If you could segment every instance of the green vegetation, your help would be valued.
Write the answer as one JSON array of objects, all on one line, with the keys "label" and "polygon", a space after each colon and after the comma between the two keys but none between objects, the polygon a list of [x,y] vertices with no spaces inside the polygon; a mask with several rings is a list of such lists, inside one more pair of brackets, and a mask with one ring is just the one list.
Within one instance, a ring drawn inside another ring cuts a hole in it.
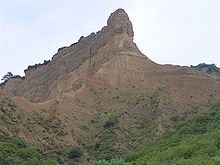
[{"label": "green vegetation", "polygon": [[92,164],[95,165],[128,165],[128,163],[127,163],[122,159],[113,159],[109,161],[105,160],[102,160],[96,161]]},{"label": "green vegetation", "polygon": [[179,122],[176,131],[166,133],[163,137],[152,143],[138,149],[133,152],[129,153],[126,158],[126,161],[134,165],[144,165],[161,164],[166,165],[170,164],[187,165],[187,164],[194,165],[204,165],[208,164],[211,165],[215,165],[220,164],[220,103],[212,107],[210,111],[205,113],[201,113],[190,119],[185,119]]},{"label": "green vegetation", "polygon": [[92,159],[97,160],[101,160],[106,159],[104,160],[109,160],[115,157],[118,153],[117,149],[114,146],[114,141],[116,134],[117,127],[118,121],[117,117],[112,114],[113,113],[105,112],[100,112],[94,115],[93,124],[95,125],[95,129],[91,130],[90,137],[86,144],[86,148],[89,153],[91,153]]},{"label": "green vegetation", "polygon": [[103,127],[107,129],[108,128],[112,128],[116,125],[118,121],[117,118],[116,118],[112,116],[110,116],[105,122],[103,126]]},{"label": "green vegetation", "polygon": [[35,149],[25,146],[25,145],[21,139],[17,137],[14,137],[10,136],[12,137],[7,137],[0,139],[0,164],[3,165],[60,165],[61,162],[60,162],[51,156],[51,157],[43,155]]},{"label": "green vegetation", "polygon": [[59,165],[59,164],[56,160],[50,159],[46,159],[48,160],[45,160],[43,165]]},{"label": "green vegetation", "polygon": [[80,157],[82,153],[81,152],[80,148],[76,146],[74,147],[69,151],[68,156],[69,159],[74,159]]},{"label": "green vegetation", "polygon": [[163,86],[159,85],[161,86],[158,86],[154,92],[150,97],[149,100],[151,107],[155,109],[156,108],[158,107],[160,102],[160,98],[159,98],[161,93],[163,90]]},{"label": "green vegetation", "polygon": [[[195,117],[181,119],[175,113],[169,118],[176,122],[178,121],[176,130],[165,134],[159,139],[152,142],[157,125],[152,114],[154,109],[156,109],[163,97],[161,95],[163,88],[159,86],[158,88],[152,90],[142,89],[137,85],[128,92],[121,92],[119,88],[117,94],[109,102],[113,105],[115,101],[125,105],[117,109],[113,106],[106,107],[100,106],[100,110],[94,115],[91,121],[91,127],[81,124],[80,128],[87,136],[83,139],[77,141],[81,148],[75,147],[69,150],[66,148],[60,152],[60,150],[53,150],[46,155],[44,155],[34,148],[27,146],[17,137],[10,137],[0,138],[0,165],[56,165],[63,164],[64,160],[71,164],[78,163],[85,160],[94,160],[94,165],[142,165],[147,164],[152,165],[161,164],[165,165],[172,164],[178,164],[182,165],[187,164],[201,165],[205,164],[215,165],[220,164],[220,103],[211,108],[209,112],[197,114]],[[5,124],[9,123],[13,121],[13,113],[15,107],[5,98],[0,105],[0,110],[6,104],[12,109],[4,112],[0,117]],[[135,150],[122,159],[115,159],[141,145],[144,146]],[[48,124],[59,126],[60,122],[51,117]],[[125,150],[118,147],[121,141],[125,146]],[[51,139],[52,145],[56,143]],[[84,155],[83,151],[87,152]],[[123,129],[129,127],[129,129]],[[146,143],[150,141],[152,143]]]}]

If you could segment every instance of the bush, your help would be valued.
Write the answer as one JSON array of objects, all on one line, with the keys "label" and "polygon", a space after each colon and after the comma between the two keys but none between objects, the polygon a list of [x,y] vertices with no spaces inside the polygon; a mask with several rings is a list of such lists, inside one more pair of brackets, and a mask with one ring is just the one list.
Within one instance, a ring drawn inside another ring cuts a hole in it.
[{"label": "bush", "polygon": [[94,162],[93,165],[127,165],[127,163],[122,159],[113,159],[109,161],[102,159],[104,160],[99,160]]},{"label": "bush", "polygon": [[208,115],[208,114],[206,115],[200,115],[197,117],[195,119],[194,124],[193,122],[192,127],[191,129],[192,133],[198,134],[202,134],[207,132],[208,125],[209,125],[211,121],[212,123],[212,121]]},{"label": "bush", "polygon": [[48,159],[44,161],[43,165],[59,165],[59,164],[56,160],[50,159]]},{"label": "bush", "polygon": [[68,156],[69,159],[74,159],[80,157],[82,153],[81,152],[80,148],[76,146],[74,147],[69,151]]},{"label": "bush", "polygon": [[27,160],[31,158],[35,158],[39,159],[40,158],[40,154],[35,150],[30,148],[21,148],[17,150],[16,155],[20,158],[24,160]]},{"label": "bush", "polygon": [[109,161],[103,160],[99,160],[97,161],[96,161],[92,164],[95,165],[109,165]]},{"label": "bush", "polygon": [[103,127],[106,128],[112,128],[117,124],[118,120],[114,117],[110,117],[104,124]]},{"label": "bush", "polygon": [[20,165],[42,165],[42,163],[39,159],[35,158],[30,158],[32,159],[28,159],[27,161],[20,163]]},{"label": "bush", "polygon": [[16,164],[17,160],[18,162],[18,158],[15,154],[18,149],[24,147],[24,143],[22,142],[20,138],[16,137],[5,137],[7,138],[0,139],[0,164],[8,165],[11,164]]}]

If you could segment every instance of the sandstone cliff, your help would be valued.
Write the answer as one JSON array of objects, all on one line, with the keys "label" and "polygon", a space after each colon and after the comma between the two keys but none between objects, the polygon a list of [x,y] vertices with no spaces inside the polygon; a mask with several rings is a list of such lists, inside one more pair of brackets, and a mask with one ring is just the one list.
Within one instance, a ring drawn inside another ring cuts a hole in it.
[{"label": "sandstone cliff", "polygon": [[[31,144],[37,146],[45,152],[52,150],[57,146],[61,146],[57,151],[58,154],[70,146],[75,145],[79,145],[85,153],[84,160],[88,158],[94,159],[99,158],[101,154],[105,154],[114,157],[118,155],[122,155],[138,145],[149,141],[165,132],[166,129],[175,127],[176,122],[183,116],[192,115],[200,111],[205,111],[214,103],[220,99],[220,77],[217,75],[212,75],[199,72],[192,68],[170,65],[160,65],[155,63],[142,54],[133,41],[134,32],[128,16],[123,9],[117,9],[109,18],[107,22],[107,26],[103,27],[101,31],[93,33],[86,37],[81,37],[78,42],[67,47],[60,48],[51,61],[47,61],[42,64],[29,67],[25,71],[25,79],[15,78],[9,80],[2,91],[3,99],[18,107],[18,110],[8,116],[23,116],[22,120],[18,119],[11,124],[2,122],[7,133],[17,134]],[[105,149],[102,146],[113,147],[112,153],[105,153]],[[115,122],[111,128],[109,128],[105,125],[110,119]],[[109,133],[110,129],[112,131],[109,139],[105,139],[104,135]],[[19,123],[17,132],[13,132],[15,123]],[[101,147],[95,149],[96,144],[100,144]],[[5,103],[1,106],[6,107]]]},{"label": "sandstone cliff", "polygon": [[[101,49],[111,42],[111,46],[102,53],[103,58],[98,61],[91,63],[87,72],[87,77],[95,73],[102,64],[112,57],[123,48],[129,51],[134,51],[139,52],[137,47],[132,41],[134,36],[132,25],[127,15],[123,9],[119,9],[112,13],[107,22],[107,26],[103,27],[102,30],[96,33],[92,33],[86,37],[81,37],[78,42],[67,47],[60,49],[53,57],[51,61],[47,61],[43,64],[33,66],[29,66],[25,71],[25,80],[12,79],[11,81],[6,84],[5,91],[9,92],[10,94],[15,95],[23,96],[29,100],[33,102],[41,102],[56,97],[58,91],[56,91],[58,87],[59,82],[64,80],[69,79],[71,73],[78,68],[81,64],[87,60],[91,60],[92,57],[100,53]],[[116,45],[121,41],[116,41],[116,37],[117,39],[120,35],[127,39],[119,44],[123,45]]]}]

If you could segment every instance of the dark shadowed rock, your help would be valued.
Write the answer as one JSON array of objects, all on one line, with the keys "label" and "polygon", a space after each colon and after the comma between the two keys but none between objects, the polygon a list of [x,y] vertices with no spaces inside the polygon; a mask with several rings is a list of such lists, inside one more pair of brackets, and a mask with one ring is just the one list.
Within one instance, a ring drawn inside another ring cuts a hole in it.
[{"label": "dark shadowed rock", "polygon": [[201,72],[213,75],[220,75],[220,68],[216,67],[216,65],[214,64],[208,64],[202,63],[196,66],[192,66],[191,64],[190,68],[197,70]]}]

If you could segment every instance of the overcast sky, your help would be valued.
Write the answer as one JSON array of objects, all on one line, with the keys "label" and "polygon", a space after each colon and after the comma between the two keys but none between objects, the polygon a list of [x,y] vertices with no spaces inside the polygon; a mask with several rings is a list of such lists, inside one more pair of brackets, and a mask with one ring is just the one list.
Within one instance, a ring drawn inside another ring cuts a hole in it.
[{"label": "overcast sky", "polygon": [[160,64],[192,65],[196,65],[203,62],[208,63],[214,63],[220,68],[220,1],[206,0],[142,0],[88,0],[0,0],[0,78],[10,70],[13,74],[25,75],[23,71],[27,66],[42,62],[49,59],[56,53],[58,48],[77,42],[80,36],[86,36],[93,32],[99,31],[105,25],[110,14],[119,8],[124,8],[133,24],[134,32],[134,40],[140,50],[152,60]]}]

